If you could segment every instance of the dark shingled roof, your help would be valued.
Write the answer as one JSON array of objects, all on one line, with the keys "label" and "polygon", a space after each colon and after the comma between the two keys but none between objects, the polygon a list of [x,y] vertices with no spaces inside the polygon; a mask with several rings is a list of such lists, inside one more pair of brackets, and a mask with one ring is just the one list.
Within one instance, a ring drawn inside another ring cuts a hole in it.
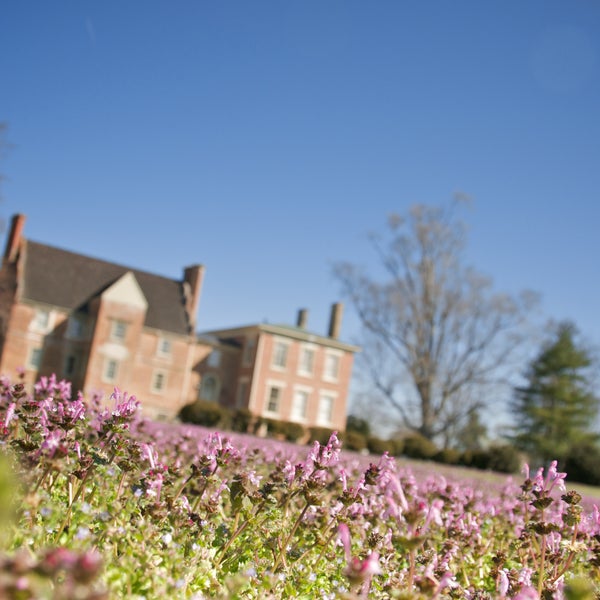
[{"label": "dark shingled roof", "polygon": [[128,272],[133,273],[148,303],[145,326],[180,334],[188,334],[188,322],[184,305],[183,286],[182,282],[119,265],[27,240],[26,244],[23,297],[35,301],[64,308],[70,310],[83,309],[90,300],[100,294]]}]

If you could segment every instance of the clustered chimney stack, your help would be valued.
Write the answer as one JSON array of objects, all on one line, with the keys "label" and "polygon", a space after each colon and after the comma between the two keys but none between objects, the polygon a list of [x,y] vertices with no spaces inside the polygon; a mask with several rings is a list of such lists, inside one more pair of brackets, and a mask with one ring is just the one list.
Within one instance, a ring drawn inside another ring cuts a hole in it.
[{"label": "clustered chimney stack", "polygon": [[334,303],[331,307],[331,313],[328,333],[329,337],[334,339],[338,339],[340,334],[342,317],[343,313],[343,303]]},{"label": "clustered chimney stack", "polygon": [[306,309],[301,309],[298,311],[297,318],[297,327],[300,328],[305,329],[307,325],[308,314],[308,310]]},{"label": "clustered chimney stack", "polygon": [[185,306],[189,321],[190,328],[192,332],[196,329],[196,317],[199,304],[202,284],[205,268],[203,265],[192,265],[184,269],[184,290]]},{"label": "clustered chimney stack", "polygon": [[16,260],[20,247],[26,216],[22,214],[14,214],[11,221],[11,226],[5,249],[4,258],[9,263],[13,262]]}]

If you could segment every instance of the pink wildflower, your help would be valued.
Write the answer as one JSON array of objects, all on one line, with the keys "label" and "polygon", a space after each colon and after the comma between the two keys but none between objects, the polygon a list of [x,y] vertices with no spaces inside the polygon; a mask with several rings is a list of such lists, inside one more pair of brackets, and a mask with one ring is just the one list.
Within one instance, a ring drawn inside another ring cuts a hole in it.
[{"label": "pink wildflower", "polygon": [[553,460],[549,466],[546,481],[546,486],[549,492],[556,484],[561,492],[565,492],[566,488],[564,483],[567,473],[563,472],[558,472],[557,467],[558,464],[556,460]]},{"label": "pink wildflower", "polygon": [[307,462],[312,462],[317,469],[321,469],[334,466],[339,462],[339,460],[341,449],[341,443],[337,437],[337,432],[333,432],[330,437],[326,445],[322,445],[317,441],[315,441],[311,450],[309,453]]},{"label": "pink wildflower", "polygon": [[152,469],[156,468],[157,462],[157,455],[156,451],[150,444],[146,443],[141,443],[140,446],[142,456],[148,461]]},{"label": "pink wildflower", "polygon": [[115,407],[112,413],[112,417],[130,418],[134,416],[140,404],[133,395],[129,396],[127,392],[120,393],[122,392],[116,386],[110,397],[114,402]]},{"label": "pink wildflower", "polygon": [[63,444],[64,434],[63,430],[54,430],[47,433],[45,438],[40,447],[40,453],[50,458],[66,456],[67,452],[67,447]]},{"label": "pink wildflower", "polygon": [[8,429],[8,427],[13,417],[14,416],[16,403],[12,402],[13,403],[10,403],[6,411],[4,425],[4,427]]},{"label": "pink wildflower", "polygon": [[367,582],[374,575],[382,573],[379,561],[379,553],[371,551],[365,559],[361,559],[352,555],[350,534],[348,526],[343,523],[338,526],[339,538],[344,549],[347,563],[344,573],[351,582]]},{"label": "pink wildflower", "polygon": [[505,598],[508,592],[509,588],[509,580],[506,569],[501,569],[498,574],[498,591],[501,598]]}]

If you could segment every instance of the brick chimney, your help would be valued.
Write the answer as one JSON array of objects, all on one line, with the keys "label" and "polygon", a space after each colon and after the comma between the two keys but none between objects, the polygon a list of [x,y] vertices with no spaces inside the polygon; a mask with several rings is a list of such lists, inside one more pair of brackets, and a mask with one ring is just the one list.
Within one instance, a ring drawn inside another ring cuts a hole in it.
[{"label": "brick chimney", "polygon": [[300,328],[305,329],[307,325],[308,314],[308,310],[306,309],[301,309],[298,311],[297,318],[297,322],[296,324],[298,328]]},{"label": "brick chimney", "polygon": [[330,319],[329,324],[328,336],[334,339],[338,339],[340,334],[343,311],[344,307],[342,303],[334,303],[331,307]]},{"label": "brick chimney", "polygon": [[22,234],[24,227],[26,216],[22,214],[16,214],[12,216],[11,225],[5,248],[4,257],[5,261],[11,263],[15,261],[17,257],[21,244]]},{"label": "brick chimney", "polygon": [[183,281],[184,291],[185,308],[188,316],[188,320],[191,333],[195,330],[196,325],[197,313],[199,305],[202,283],[205,269],[204,265],[193,265],[185,268]]}]

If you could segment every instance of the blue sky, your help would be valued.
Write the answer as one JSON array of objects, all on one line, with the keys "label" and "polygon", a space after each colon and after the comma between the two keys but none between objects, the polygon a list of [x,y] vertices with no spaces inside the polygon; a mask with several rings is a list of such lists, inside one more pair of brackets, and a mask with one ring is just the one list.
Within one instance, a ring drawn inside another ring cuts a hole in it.
[{"label": "blue sky", "polygon": [[[374,266],[367,233],[381,229],[389,212],[404,212],[413,202],[444,203],[458,190],[473,197],[467,262],[493,278],[497,291],[532,289],[542,294],[542,315],[558,319],[571,318],[595,344],[600,344],[598,257],[600,253],[600,6],[597,1],[511,0],[500,2],[462,1],[177,1],[97,2],[4,0],[0,24],[0,121],[6,121],[13,149],[0,166],[5,176],[0,214],[6,221],[15,211],[27,214],[26,234],[29,238],[178,279],[187,264],[204,263],[207,270],[199,314],[200,330],[264,321],[293,323],[299,307],[309,308],[309,328],[325,333],[331,303],[339,299],[339,288],[331,275],[331,264],[339,259]],[[348,308],[341,334],[349,342],[357,332],[357,322]]]}]

